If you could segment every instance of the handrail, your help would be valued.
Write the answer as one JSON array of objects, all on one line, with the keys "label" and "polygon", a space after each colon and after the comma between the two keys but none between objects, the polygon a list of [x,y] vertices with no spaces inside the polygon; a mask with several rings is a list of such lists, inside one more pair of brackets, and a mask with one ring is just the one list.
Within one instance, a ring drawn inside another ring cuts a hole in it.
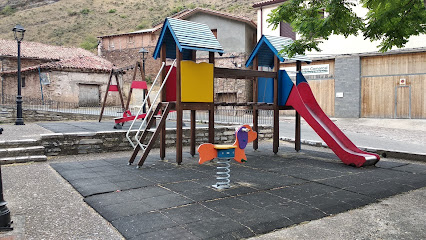
[{"label": "handrail", "polygon": [[[170,74],[173,69],[173,66],[176,62],[177,58],[176,58],[171,65],[171,66],[160,87],[153,101],[153,103],[155,103],[159,96],[163,88],[167,81]],[[147,117],[145,117],[138,130],[134,138],[141,148],[142,149],[144,150],[144,147],[142,143],[140,142],[139,137],[139,133],[140,133],[143,126],[146,122],[147,121]],[[153,107],[154,104],[152,104],[147,112],[147,116],[152,111]],[[155,82],[154,82],[151,87],[155,85]],[[153,115],[152,117],[154,117]]]},{"label": "handrail", "polygon": [[[143,106],[147,103],[148,98],[156,82],[166,63],[164,62],[162,62],[162,64],[158,73],[146,96],[148,97],[145,97],[143,102],[136,115],[134,116],[139,116],[140,112],[143,110]],[[129,136],[131,130],[132,130],[134,123],[138,120],[137,117],[135,117],[132,122],[126,134],[126,138],[128,140],[134,149],[136,146],[133,142]],[[154,103],[155,103],[155,99],[152,103],[151,108]],[[146,116],[148,116],[148,113],[146,113]]]}]

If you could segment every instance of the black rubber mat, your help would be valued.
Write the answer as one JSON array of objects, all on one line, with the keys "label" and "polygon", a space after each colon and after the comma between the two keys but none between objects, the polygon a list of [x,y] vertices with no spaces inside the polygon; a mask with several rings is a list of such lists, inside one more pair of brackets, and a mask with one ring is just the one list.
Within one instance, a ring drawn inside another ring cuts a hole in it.
[{"label": "black rubber mat", "polygon": [[[211,187],[215,182],[216,163],[198,165],[197,159],[185,154],[183,164],[178,166],[171,160],[159,161],[159,155],[151,154],[141,169],[126,165],[128,159],[100,159],[95,161],[56,163],[50,165],[60,174],[84,197],[85,201],[116,227],[126,239],[236,239],[249,237],[303,222],[320,218],[357,208],[397,194],[426,186],[426,171],[423,165],[386,161],[379,162],[376,167],[356,168],[344,165],[330,152],[307,150],[297,153],[287,147],[280,147],[280,152],[276,155],[271,153],[271,145],[261,146],[260,151],[246,150],[249,162],[242,164],[231,162],[231,189],[219,190]],[[172,159],[175,155],[169,151],[166,156]]]}]

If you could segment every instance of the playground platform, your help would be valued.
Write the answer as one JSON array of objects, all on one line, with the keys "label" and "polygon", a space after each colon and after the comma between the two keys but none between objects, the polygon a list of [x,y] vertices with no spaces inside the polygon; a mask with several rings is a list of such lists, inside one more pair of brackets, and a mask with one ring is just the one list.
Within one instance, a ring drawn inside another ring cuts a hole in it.
[{"label": "playground platform", "polygon": [[[4,194],[14,222],[15,231],[0,234],[0,238],[25,239],[86,239],[187,239],[200,239],[215,238],[236,239],[253,237],[263,239],[297,238],[314,239],[364,238],[426,238],[423,228],[425,219],[426,167],[425,162],[412,162],[384,157],[375,167],[355,168],[343,165],[329,149],[309,146],[304,146],[299,154],[295,152],[292,144],[282,142],[277,156],[271,152],[271,142],[261,142],[258,152],[247,148],[248,163],[243,164],[231,163],[231,182],[235,185],[231,189],[219,191],[210,187],[215,181],[215,164],[197,165],[197,159],[185,153],[183,165],[177,166],[172,158],[174,149],[167,150],[166,161],[159,161],[159,153],[153,150],[144,167],[138,170],[125,164],[131,152],[80,155],[52,158],[47,162],[2,166]],[[280,228],[286,228],[268,235],[264,234]]]}]

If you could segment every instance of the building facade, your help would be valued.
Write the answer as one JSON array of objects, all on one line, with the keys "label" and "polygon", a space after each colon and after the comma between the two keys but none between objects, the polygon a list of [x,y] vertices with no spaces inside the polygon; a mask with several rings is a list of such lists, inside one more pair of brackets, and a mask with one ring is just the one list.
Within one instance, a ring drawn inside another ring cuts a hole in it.
[{"label": "building facade", "polygon": [[[311,65],[304,66],[303,70],[320,105],[329,116],[355,118],[363,117],[382,118],[426,118],[426,35],[412,36],[403,49],[393,49],[386,53],[379,53],[377,48],[378,42],[371,42],[360,36],[351,36],[347,38],[343,36],[334,35],[319,45],[321,52],[309,52],[305,54],[313,60]],[[281,30],[282,26],[274,30],[266,22],[267,16],[271,11],[287,0],[268,0],[256,3],[252,6],[257,9],[258,27],[258,39],[263,34],[267,35],[292,37],[287,32]],[[358,16],[364,17],[368,11],[359,5],[359,1],[353,0],[357,4],[353,9]],[[283,63],[281,68],[295,71],[295,63]],[[328,16],[325,11],[324,17]]]},{"label": "building facade", "polygon": [[[74,103],[78,106],[98,106],[105,92],[109,74],[113,66],[111,62],[96,56],[92,53],[83,49],[77,48],[67,48],[31,42],[22,42],[21,65],[22,94],[24,101],[31,101],[36,102],[42,99],[47,102],[52,101]],[[1,40],[0,55],[1,68],[0,75],[1,81],[0,90],[2,104],[8,99],[17,94],[17,51],[15,41]],[[115,96],[109,98],[111,104],[116,104],[119,97]]]},{"label": "building facade", "polygon": [[[170,17],[206,24],[209,27],[224,49],[225,53],[221,56],[217,55],[215,65],[220,67],[239,68],[243,67],[246,58],[256,44],[256,25],[253,21],[249,19],[211,10],[199,8],[185,10]],[[152,28],[134,32],[104,36],[99,37],[100,40],[99,53],[118,67],[122,67],[134,64],[137,61],[142,61],[142,55],[138,52],[142,47],[149,51],[145,64],[147,80],[153,80],[157,74],[161,65],[160,60],[154,60],[152,56],[163,22]],[[245,101],[250,98],[245,91],[238,90],[238,88],[247,88],[251,86],[251,82],[244,81],[240,82],[230,83],[225,80],[216,80],[215,85],[217,90],[216,97],[221,100],[230,99]],[[123,87],[126,94],[130,86],[132,74],[127,74],[123,76],[124,82]],[[198,61],[208,61],[208,54],[197,51],[197,57]],[[137,103],[132,99],[130,104],[137,105]],[[234,86],[239,84],[240,87]]]}]

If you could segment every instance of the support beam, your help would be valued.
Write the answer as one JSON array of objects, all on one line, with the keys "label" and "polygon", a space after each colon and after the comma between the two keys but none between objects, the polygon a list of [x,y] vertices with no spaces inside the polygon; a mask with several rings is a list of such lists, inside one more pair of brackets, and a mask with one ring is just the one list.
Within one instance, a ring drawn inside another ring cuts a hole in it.
[{"label": "support beam", "polygon": [[194,110],[190,110],[190,124],[191,124],[190,128],[191,132],[190,141],[190,152],[191,156],[193,156],[195,155],[196,141],[196,111]]},{"label": "support beam", "polygon": [[274,92],[273,101],[274,101],[273,108],[274,121],[273,126],[273,151],[276,155],[278,153],[279,143],[279,116],[278,95],[278,73],[280,66],[280,62],[277,56],[275,54],[274,57],[274,72],[277,73],[275,79],[274,77],[273,92]]},{"label": "support beam", "polygon": [[[209,130],[209,143],[214,143],[214,139],[215,135],[214,130],[214,113],[215,109],[214,108],[214,104],[211,104],[210,108],[209,109],[209,124],[208,122]],[[209,52],[209,63],[215,64],[215,61],[214,52]]]},{"label": "support beam", "polygon": [[176,161],[179,166],[182,162],[183,154],[182,156],[183,138],[183,111],[181,99],[181,64],[182,58],[183,60],[182,54],[177,46],[176,47],[176,60],[177,58],[176,65],[176,113],[177,117],[176,122]]},{"label": "support beam", "polygon": [[[160,135],[160,159],[164,161],[166,154],[166,128],[165,124],[161,126]],[[166,46],[164,43],[161,47],[160,58],[161,60],[161,64],[166,61]],[[164,86],[161,93],[160,97],[161,101],[162,102],[166,101],[166,86]],[[161,85],[165,79],[166,73],[166,68],[164,67],[160,75]]]},{"label": "support beam", "polygon": [[[297,152],[301,150],[301,119],[300,115],[296,110],[295,121],[295,149]],[[296,64],[296,72],[301,71],[301,61],[297,61]]]},{"label": "support beam", "polygon": [[[196,110],[190,110],[190,152],[191,156],[195,157],[196,139]],[[192,50],[192,61],[196,62],[196,51],[194,50]]]},{"label": "support beam", "polygon": [[[258,121],[258,108],[257,104],[254,104],[253,107],[253,130],[259,134]],[[253,83],[253,102],[256,103],[257,103],[258,99],[258,79],[259,78],[255,77]],[[253,61],[253,70],[257,71],[258,69],[258,56],[256,55]],[[258,149],[258,138],[256,138],[253,142],[253,149],[256,150]]]}]

